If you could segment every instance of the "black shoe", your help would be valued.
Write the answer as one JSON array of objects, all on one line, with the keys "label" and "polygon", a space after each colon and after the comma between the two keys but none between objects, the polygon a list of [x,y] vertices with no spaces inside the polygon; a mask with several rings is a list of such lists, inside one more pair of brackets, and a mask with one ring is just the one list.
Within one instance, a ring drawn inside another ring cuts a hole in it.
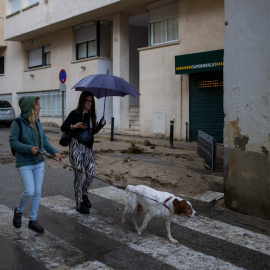
[{"label": "black shoe", "polygon": [[87,195],[83,195],[83,199],[82,197],[84,203],[87,208],[91,208],[91,203]]},{"label": "black shoe", "polygon": [[76,210],[82,214],[89,214],[90,213],[89,210],[86,205],[82,202],[81,204],[80,202],[80,206],[78,209],[76,206]]},{"label": "black shoe", "polygon": [[44,232],[44,228],[38,224],[38,222],[34,220],[35,221],[31,221],[30,219],[28,226],[28,228],[34,230],[35,232],[42,233]]},{"label": "black shoe", "polygon": [[17,206],[14,211],[14,215],[13,222],[14,227],[19,228],[21,227],[21,223],[22,213],[17,213]]}]

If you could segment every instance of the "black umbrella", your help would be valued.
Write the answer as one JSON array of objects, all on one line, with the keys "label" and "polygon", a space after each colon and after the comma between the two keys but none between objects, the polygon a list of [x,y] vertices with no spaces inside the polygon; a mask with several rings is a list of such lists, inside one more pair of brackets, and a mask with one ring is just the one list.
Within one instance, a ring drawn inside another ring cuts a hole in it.
[{"label": "black umbrella", "polygon": [[123,78],[108,74],[97,74],[95,75],[90,75],[82,79],[71,88],[73,89],[74,87],[76,91],[90,91],[95,97],[99,99],[100,98],[105,97],[103,116],[105,112],[105,105],[106,97],[109,96],[118,96],[123,97],[127,95],[130,95],[134,97],[137,95],[140,95],[140,93],[126,81]]}]

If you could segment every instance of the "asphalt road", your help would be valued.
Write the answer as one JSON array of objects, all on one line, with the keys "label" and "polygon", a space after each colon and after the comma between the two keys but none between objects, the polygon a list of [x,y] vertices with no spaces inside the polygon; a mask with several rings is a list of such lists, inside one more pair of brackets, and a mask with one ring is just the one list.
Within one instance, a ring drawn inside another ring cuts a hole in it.
[{"label": "asphalt road", "polygon": [[127,216],[127,223],[124,227],[120,223],[123,207],[124,190],[114,188],[99,180],[94,180],[89,192],[92,205],[91,213],[87,216],[82,215],[75,211],[75,204],[73,190],[73,171],[55,168],[45,165],[45,176],[42,191],[42,199],[38,219],[39,223],[45,228],[44,234],[40,235],[27,229],[29,208],[25,209],[22,228],[16,230],[12,224],[13,211],[16,205],[22,190],[21,182],[13,161],[8,143],[9,128],[1,126],[0,132],[0,269],[136,269],[261,269],[270,269],[270,222],[237,213],[226,209],[221,210],[209,203],[192,200],[193,206],[199,213],[199,217],[194,219],[179,218],[173,221],[171,225],[172,236],[180,242],[177,246],[168,242],[165,231],[163,221],[157,218],[151,220],[146,230],[140,236],[135,233],[130,215]]}]

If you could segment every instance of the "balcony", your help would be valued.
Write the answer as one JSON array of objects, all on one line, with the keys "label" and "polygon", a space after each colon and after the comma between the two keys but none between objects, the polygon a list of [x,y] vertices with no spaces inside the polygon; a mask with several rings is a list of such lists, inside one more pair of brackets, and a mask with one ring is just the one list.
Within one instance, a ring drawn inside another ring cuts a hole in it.
[{"label": "balcony", "polygon": [[76,1],[76,5],[73,0],[43,0],[38,1],[34,4],[29,6],[22,6],[27,2],[24,0],[20,0],[20,3],[15,12],[12,13],[9,4],[9,0],[5,0],[5,11],[6,9],[5,20],[4,39],[11,41],[23,41],[32,39],[39,36],[43,36],[56,31],[91,21],[100,20],[111,20],[114,13],[121,12],[127,12],[131,16],[138,15],[132,13],[136,12],[140,13],[144,9],[145,5],[156,0],[138,0],[134,1],[126,0],[97,0],[93,1],[85,0]]},{"label": "balcony", "polygon": [[45,35],[62,29],[97,19],[104,14],[113,12],[110,6],[118,5],[116,4],[122,1],[118,0],[101,0],[95,1],[83,0],[77,1],[75,5],[73,0],[67,1],[58,0],[56,1],[49,0],[45,1],[39,1],[35,4],[31,5],[28,7],[22,7],[25,1],[21,0],[20,9],[12,13],[9,6],[9,1],[5,0],[6,6],[4,39],[11,41],[22,41]]},{"label": "balcony", "polygon": [[4,2],[2,1],[0,1],[0,49],[7,46],[7,42],[5,41],[4,40]]}]

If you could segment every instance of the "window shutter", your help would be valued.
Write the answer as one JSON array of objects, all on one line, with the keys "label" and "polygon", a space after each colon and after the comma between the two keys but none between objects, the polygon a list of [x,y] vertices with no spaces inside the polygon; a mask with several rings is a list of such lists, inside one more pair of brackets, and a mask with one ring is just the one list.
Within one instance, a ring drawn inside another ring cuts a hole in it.
[{"label": "window shutter", "polygon": [[93,40],[97,39],[96,38],[96,25],[94,25],[86,27],[76,30],[76,44],[77,44]]},{"label": "window shutter", "polygon": [[152,23],[158,21],[167,19],[173,17],[178,16],[178,2],[176,2],[163,6],[158,7],[150,10],[150,18],[149,16],[150,23]]},{"label": "window shutter", "polygon": [[27,6],[29,6],[40,1],[36,0],[27,0]]},{"label": "window shutter", "polygon": [[20,10],[20,0],[10,0],[10,12],[13,13]]},{"label": "window shutter", "polygon": [[29,67],[41,66],[42,64],[42,47],[39,48],[31,50],[29,50]]},{"label": "window shutter", "polygon": [[49,45],[45,46],[44,47],[44,53],[50,52],[51,50],[51,46]]}]

